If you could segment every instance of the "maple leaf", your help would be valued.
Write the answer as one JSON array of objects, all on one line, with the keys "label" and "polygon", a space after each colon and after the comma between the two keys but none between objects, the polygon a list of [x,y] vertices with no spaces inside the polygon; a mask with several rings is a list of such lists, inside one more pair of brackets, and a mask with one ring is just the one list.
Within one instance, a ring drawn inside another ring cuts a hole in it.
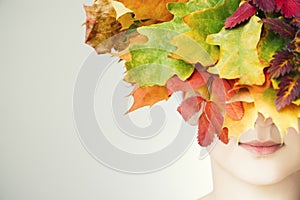
[{"label": "maple leaf", "polygon": [[286,18],[297,17],[299,18],[300,16],[300,4],[299,0],[275,0],[277,8],[281,9],[281,12]]},{"label": "maple leaf", "polygon": [[294,65],[293,60],[294,55],[292,52],[285,50],[281,50],[281,51],[277,53],[274,55],[274,59],[270,62],[270,66],[271,66],[268,70],[269,73],[272,78],[277,78],[280,76],[282,76],[291,71]]},{"label": "maple leaf", "polygon": [[220,78],[231,79],[239,79],[238,84],[252,85],[254,84],[258,85],[262,85],[265,80],[265,76],[263,70],[266,67],[261,64],[258,57],[257,46],[260,39],[261,30],[262,24],[258,22],[260,19],[254,15],[246,25],[241,27],[237,27],[236,29],[228,30],[224,28],[217,34],[213,34],[208,36],[206,41],[211,44],[220,46],[220,58],[213,70],[217,70]]},{"label": "maple leaf", "polygon": [[138,20],[150,19],[162,22],[164,21],[168,21],[172,20],[173,16],[167,9],[166,7],[168,3],[173,2],[186,2],[189,0],[117,0],[122,3],[128,8],[133,11],[135,15],[135,19]]},{"label": "maple leaf", "polygon": [[250,2],[257,6],[260,9],[267,12],[273,12],[275,8],[275,0],[250,0]]},{"label": "maple leaf", "polygon": [[247,20],[251,17],[256,13],[258,9],[254,6],[248,2],[246,2],[240,6],[230,17],[226,19],[225,24],[225,28],[233,28],[237,25]]},{"label": "maple leaf", "polygon": [[195,114],[199,112],[202,107],[202,104],[204,100],[201,96],[193,96],[184,100],[181,104],[177,109],[177,111],[181,114],[185,121],[187,121],[191,119]]},{"label": "maple leaf", "polygon": [[[193,44],[192,48],[195,48],[196,52],[198,48],[200,52],[208,52],[212,60],[212,61],[216,62],[219,55],[219,51],[218,47],[206,43],[206,39],[207,35],[219,32],[222,28],[227,17],[228,17],[237,9],[239,4],[239,0],[224,0],[224,4],[218,4],[215,6],[193,12],[183,18],[184,22],[192,29],[187,33],[183,33],[190,37],[194,40],[200,44],[198,46]],[[202,61],[200,57],[196,57],[192,62],[198,62],[205,66],[209,64]],[[187,46],[182,42],[183,46],[177,45],[179,49],[181,48],[186,49]]]},{"label": "maple leaf", "polygon": [[278,92],[277,93],[277,97],[278,97],[275,102],[276,104],[276,109],[279,110],[290,104],[294,99],[295,101],[297,97],[300,93],[300,77],[298,76],[293,77],[289,76],[285,76],[280,79],[279,88],[280,88]]},{"label": "maple leaf", "polygon": [[296,33],[296,31],[292,26],[281,20],[277,18],[265,18],[267,19],[262,19],[263,23],[269,25],[269,29],[273,30],[274,32],[279,34],[282,38],[291,39],[293,39]]},{"label": "maple leaf", "polygon": [[213,102],[206,102],[204,108],[204,110],[199,119],[198,128],[198,143],[202,146],[206,146],[210,145],[213,141],[214,137],[215,134],[219,135],[221,132],[224,119],[223,115],[220,111],[219,107]]},{"label": "maple leaf", "polygon": [[146,106],[151,106],[160,101],[164,100],[168,100],[169,96],[168,92],[166,88],[162,86],[150,86],[142,88],[140,87],[136,87],[131,94],[133,96],[134,100],[134,102],[130,109],[129,108],[128,112],[131,112],[139,108]]},{"label": "maple leaf", "polygon": [[[165,85],[166,83],[172,76],[177,75],[182,80],[186,80],[192,73],[195,67],[181,59],[173,59],[177,49],[180,48],[170,42],[173,38],[182,33],[189,31],[191,29],[183,22],[182,15],[183,15],[198,7],[203,7],[203,3],[193,4],[193,8],[190,7],[191,4],[186,3],[186,6],[182,6],[179,8],[175,9],[171,6],[172,5],[177,5],[177,3],[173,3],[168,7],[174,14],[174,17],[171,21],[153,25],[146,27],[141,27],[137,29],[139,33],[146,36],[148,40],[145,44],[130,46],[131,61],[126,62],[127,73],[125,80],[129,82],[137,82],[140,86],[159,85]],[[181,5],[185,5],[185,3],[181,3]]]}]

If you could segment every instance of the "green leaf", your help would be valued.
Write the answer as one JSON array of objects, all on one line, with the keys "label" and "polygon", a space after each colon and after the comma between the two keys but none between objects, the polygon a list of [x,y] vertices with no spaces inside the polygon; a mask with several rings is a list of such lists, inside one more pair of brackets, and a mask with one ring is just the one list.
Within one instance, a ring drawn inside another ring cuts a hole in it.
[{"label": "green leaf", "polygon": [[285,42],[285,40],[280,37],[271,30],[266,30],[265,35],[263,35],[260,42],[258,46],[258,50],[259,56],[264,62],[268,63],[273,59],[273,55],[284,46]]},{"label": "green leaf", "polygon": [[131,60],[126,63],[127,73],[125,79],[127,82],[138,83],[141,87],[145,86],[160,85],[165,85],[168,79],[170,79],[173,75],[177,75],[182,80],[186,80],[194,72],[194,66],[180,58],[174,56],[176,53],[177,47],[172,44],[171,41],[174,37],[190,30],[190,28],[184,23],[182,18],[186,15],[195,10],[206,8],[209,6],[219,4],[216,2],[222,2],[222,0],[211,0],[207,1],[197,0],[193,0],[187,3],[183,3],[179,2],[169,3],[167,7],[170,12],[174,14],[174,18],[171,21],[138,28],[137,31],[148,38],[147,42],[143,44],[131,46],[130,48]]},{"label": "green leaf", "polygon": [[214,68],[217,69],[218,73],[221,78],[230,79],[239,79],[239,84],[252,85],[262,85],[265,81],[265,76],[263,71],[264,67],[259,60],[258,55],[257,48],[256,48],[260,38],[262,23],[258,22],[261,20],[257,17],[253,16],[247,24],[232,30],[227,30],[223,28],[218,34],[212,34],[207,37],[207,42],[211,44],[220,46],[220,58],[218,62]]},{"label": "green leaf", "polygon": [[[221,6],[219,1],[214,7],[207,8],[199,11],[194,12],[185,17],[184,16],[184,20],[191,29],[187,34],[190,37],[199,43],[202,49],[203,49],[210,54],[212,60],[215,62],[217,61],[219,54],[219,47],[212,45],[206,43],[206,37],[211,34],[217,33],[221,30],[224,25],[226,18],[232,15],[232,13],[239,7],[240,0],[224,0]],[[199,60],[198,62],[202,64],[203,61]]]}]

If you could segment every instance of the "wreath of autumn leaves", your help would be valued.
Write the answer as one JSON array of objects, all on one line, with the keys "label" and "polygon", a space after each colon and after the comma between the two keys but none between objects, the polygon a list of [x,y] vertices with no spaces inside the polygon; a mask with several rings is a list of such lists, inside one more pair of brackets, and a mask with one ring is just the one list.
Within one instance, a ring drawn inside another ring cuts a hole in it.
[{"label": "wreath of autumn leaves", "polygon": [[[131,112],[143,106],[151,106],[160,100],[168,100],[174,92],[184,92],[184,98],[177,110],[187,122],[196,117],[198,122],[198,141],[201,146],[209,146],[216,135],[222,142],[227,143],[229,136],[238,136],[253,126],[259,111],[266,117],[271,117],[280,130],[282,136],[289,127],[298,128],[298,120],[300,113],[300,2],[296,0],[250,0],[246,1],[234,0],[127,0],[112,1],[108,0],[96,0],[92,6],[85,6],[86,16],[86,43],[92,46],[99,54],[109,53],[125,61],[126,73],[124,80],[135,86],[131,94],[135,102],[129,110]],[[131,11],[117,8],[120,3]]]}]

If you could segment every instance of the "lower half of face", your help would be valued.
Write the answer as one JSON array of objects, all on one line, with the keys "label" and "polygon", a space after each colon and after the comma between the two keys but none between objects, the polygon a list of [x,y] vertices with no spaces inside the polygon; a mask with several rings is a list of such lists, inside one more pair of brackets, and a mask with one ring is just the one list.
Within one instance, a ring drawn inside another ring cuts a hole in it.
[{"label": "lower half of face", "polygon": [[259,185],[267,185],[276,183],[288,177],[296,172],[300,171],[300,134],[294,129],[290,128],[282,139],[276,126],[271,119],[264,119],[262,115],[259,116],[254,127],[241,136],[237,142],[235,138],[230,138],[228,145],[219,141],[211,152],[211,159],[229,173],[234,176],[248,183]]}]

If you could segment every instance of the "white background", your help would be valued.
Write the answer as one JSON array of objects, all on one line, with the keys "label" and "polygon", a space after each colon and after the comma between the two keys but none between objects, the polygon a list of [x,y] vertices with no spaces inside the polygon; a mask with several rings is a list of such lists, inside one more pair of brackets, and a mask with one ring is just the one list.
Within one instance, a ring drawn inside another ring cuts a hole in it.
[{"label": "white background", "polygon": [[212,186],[209,159],[198,160],[200,149],[196,141],[185,155],[173,165],[159,172],[143,175],[133,175],[117,172],[101,165],[84,149],[77,134],[73,118],[72,103],[73,88],[81,65],[92,50],[91,48],[84,44],[84,27],[81,26],[85,19],[82,0],[47,1],[41,0],[0,0],[0,95],[0,200],[135,200],[194,200],[211,191]]}]

